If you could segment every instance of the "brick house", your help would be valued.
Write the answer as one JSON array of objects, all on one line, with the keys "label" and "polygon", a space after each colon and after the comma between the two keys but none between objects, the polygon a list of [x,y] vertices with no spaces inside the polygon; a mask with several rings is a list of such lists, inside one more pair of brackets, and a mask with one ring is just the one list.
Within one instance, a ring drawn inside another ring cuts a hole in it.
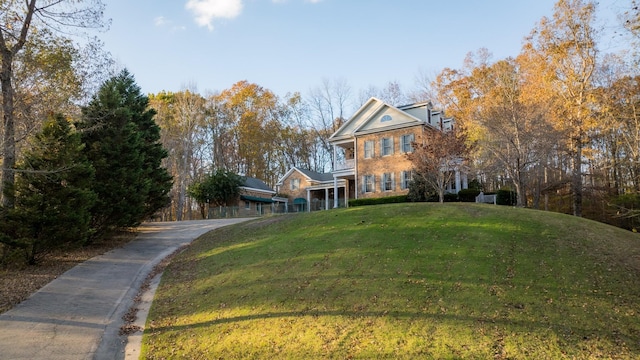
[{"label": "brick house", "polygon": [[252,216],[268,214],[275,212],[279,212],[280,208],[285,206],[287,199],[280,198],[276,196],[276,192],[260,179],[250,177],[246,177],[243,185],[239,187],[239,196],[237,206],[239,216]]},{"label": "brick house", "polygon": [[[314,171],[293,167],[283,176],[279,180],[276,185],[279,194],[283,194],[287,196],[289,201],[287,212],[296,212],[328,209],[334,207],[333,199],[335,190],[333,173],[321,173]],[[338,205],[344,206],[344,198],[345,180],[340,180],[337,184],[337,191],[341,200]]]},{"label": "brick house", "polygon": [[[412,143],[421,141],[431,131],[446,131],[452,129],[454,125],[453,119],[445,117],[443,112],[435,110],[430,102],[419,103],[395,107],[375,98],[370,98],[328,139],[333,148],[333,172],[321,175],[324,181],[313,185],[311,189],[325,191],[325,198],[333,200],[333,204],[326,203],[326,208],[345,206],[345,198],[351,199],[396,196],[407,194],[412,175],[412,165],[405,155],[412,152]],[[447,192],[456,192],[467,187],[467,174],[461,169],[456,169],[453,182],[448,185]],[[278,182],[284,184],[294,174],[290,171]],[[289,194],[290,189],[282,186],[280,193]]]}]

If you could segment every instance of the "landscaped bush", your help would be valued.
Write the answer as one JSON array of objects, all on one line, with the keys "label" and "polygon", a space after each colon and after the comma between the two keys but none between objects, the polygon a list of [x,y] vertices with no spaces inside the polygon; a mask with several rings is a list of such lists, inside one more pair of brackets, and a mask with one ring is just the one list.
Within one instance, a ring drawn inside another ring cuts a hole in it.
[{"label": "landscaped bush", "polygon": [[[458,202],[459,200],[458,196],[457,194],[449,193],[445,193],[443,198],[443,202]],[[430,202],[439,202],[439,198],[438,194],[434,193],[432,193],[423,201]]]},{"label": "landscaped bush", "polygon": [[501,189],[502,190],[498,190],[496,198],[496,204],[499,205],[505,205],[512,206],[516,205],[517,197],[516,192],[511,190]]},{"label": "landscaped bush", "polygon": [[388,204],[391,203],[402,203],[408,201],[406,195],[399,196],[394,196],[379,198],[374,198],[352,199],[349,200],[349,206],[352,207],[368,205]]},{"label": "landscaped bush", "polygon": [[458,192],[458,200],[462,202],[475,202],[476,200],[476,196],[478,196],[480,192],[480,190],[472,189],[463,189]]}]

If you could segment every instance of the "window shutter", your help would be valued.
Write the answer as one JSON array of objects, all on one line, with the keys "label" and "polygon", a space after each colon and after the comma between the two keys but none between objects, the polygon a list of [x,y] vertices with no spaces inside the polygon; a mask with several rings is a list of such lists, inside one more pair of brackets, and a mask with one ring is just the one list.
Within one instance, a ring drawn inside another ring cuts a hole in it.
[{"label": "window shutter", "polygon": [[363,195],[366,191],[366,176],[362,176],[362,182],[361,193],[363,193]]},{"label": "window shutter", "polygon": [[394,153],[394,139],[392,136],[390,139],[389,137],[390,145],[390,151],[389,155],[393,155]]},{"label": "window shutter", "polygon": [[391,190],[394,191],[395,191],[395,173],[391,173]]},{"label": "window shutter", "polygon": [[375,192],[376,190],[376,184],[375,186],[376,180],[374,179],[376,179],[375,175],[371,175],[372,185],[372,192]]}]

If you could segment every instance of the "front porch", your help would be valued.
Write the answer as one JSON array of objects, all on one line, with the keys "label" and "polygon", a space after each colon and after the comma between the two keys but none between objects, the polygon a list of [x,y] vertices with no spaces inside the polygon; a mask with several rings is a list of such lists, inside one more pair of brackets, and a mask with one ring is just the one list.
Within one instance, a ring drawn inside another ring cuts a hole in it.
[{"label": "front porch", "polygon": [[328,182],[313,186],[307,188],[306,205],[306,211],[328,210],[332,208],[342,207],[346,207],[348,202],[345,196],[348,192],[347,189],[348,185],[346,181],[342,179],[334,179],[334,181],[330,183]]}]

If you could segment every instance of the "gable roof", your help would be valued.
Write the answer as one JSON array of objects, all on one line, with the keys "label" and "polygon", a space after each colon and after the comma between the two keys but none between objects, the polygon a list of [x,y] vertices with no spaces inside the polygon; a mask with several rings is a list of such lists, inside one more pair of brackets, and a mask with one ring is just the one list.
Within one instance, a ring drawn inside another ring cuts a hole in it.
[{"label": "gable roof", "polygon": [[324,182],[325,181],[333,181],[333,174],[331,173],[320,173],[315,171],[304,169],[296,169],[312,180]]},{"label": "gable roof", "polygon": [[297,168],[298,167],[293,167],[279,179],[276,185],[282,185],[285,179],[290,176],[294,172],[299,172],[309,180],[312,181],[322,182],[333,181],[333,173],[320,173],[312,170]]},{"label": "gable roof", "polygon": [[265,183],[261,180],[256,178],[250,177],[245,177],[245,181],[243,185],[243,187],[255,189],[273,193],[275,193],[276,192],[272,189]]},{"label": "gable roof", "polygon": [[352,117],[348,120],[333,134],[329,138],[329,142],[337,142],[345,139],[349,139],[356,135],[420,125],[425,125],[430,126],[427,120],[427,114],[429,107],[428,103],[411,104],[398,107],[393,106],[379,99],[372,97],[356,111]]}]

